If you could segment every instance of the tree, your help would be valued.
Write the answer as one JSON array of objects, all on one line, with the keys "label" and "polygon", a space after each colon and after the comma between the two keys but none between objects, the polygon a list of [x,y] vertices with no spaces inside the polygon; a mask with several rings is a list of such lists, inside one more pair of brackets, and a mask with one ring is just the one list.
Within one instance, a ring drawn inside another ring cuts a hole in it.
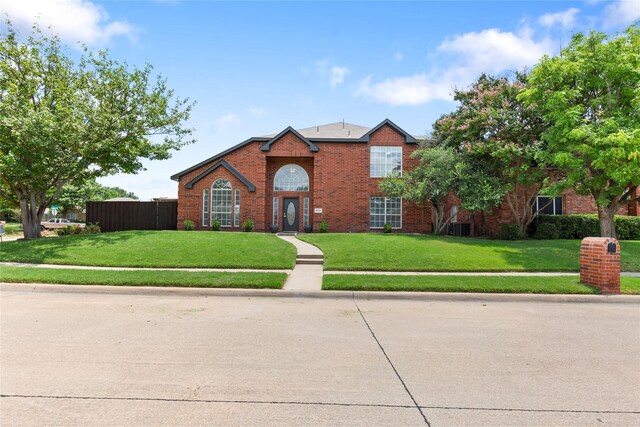
[{"label": "tree", "polygon": [[73,209],[77,209],[84,210],[87,201],[94,200],[105,200],[117,197],[126,197],[139,199],[135,194],[118,187],[111,187],[103,186],[94,180],[90,180],[81,184],[65,184],[56,198],[54,202],[61,207],[63,212]]},{"label": "tree", "polygon": [[84,49],[77,64],[72,61],[57,37],[50,38],[43,35],[36,25],[25,43],[20,42],[11,22],[6,21],[4,37],[0,41],[0,198],[20,207],[25,239],[41,238],[39,225],[45,210],[57,198],[65,183],[78,184],[95,178],[120,172],[135,173],[143,168],[141,159],[168,159],[171,149],[177,149],[190,142],[191,130],[182,126],[188,118],[193,104],[187,100],[175,99],[173,91],[167,88],[165,79],[159,77],[153,82],[151,66],[129,69],[126,63],[117,63],[103,51],[93,54]]},{"label": "tree", "polygon": [[455,189],[456,176],[451,172],[456,169],[457,157],[453,149],[438,146],[419,149],[413,153],[412,157],[419,159],[420,163],[400,177],[396,175],[389,176],[379,182],[379,187],[386,196],[401,197],[422,206],[427,202],[431,202],[433,208],[432,212],[434,225],[433,234],[441,234],[451,219],[445,217],[445,210],[446,198]]},{"label": "tree", "polygon": [[[536,166],[536,158],[544,147],[540,137],[545,126],[542,116],[535,107],[518,100],[518,96],[525,86],[527,78],[524,72],[516,72],[511,79],[507,77],[496,77],[483,74],[469,88],[462,90],[454,89],[454,98],[459,104],[456,110],[439,118],[434,126],[435,133],[443,144],[452,147],[462,156],[472,171],[482,171],[491,182],[490,201],[495,199],[495,190],[499,189],[503,192],[500,198],[505,199],[519,227],[521,236],[525,235],[527,228],[536,213],[532,211],[533,202],[547,179],[546,171]],[[474,187],[476,191],[482,187]]]},{"label": "tree", "polygon": [[558,57],[544,57],[531,73],[529,87],[520,97],[528,105],[539,106],[551,126],[541,135],[548,145],[540,159],[547,166],[557,168],[563,172],[564,178],[555,185],[559,189],[574,188],[578,194],[592,195],[597,203],[601,237],[615,237],[614,215],[623,204],[639,200],[632,196],[640,182],[640,29],[637,22],[620,35],[608,36],[599,32],[592,32],[587,35],[577,34]]}]

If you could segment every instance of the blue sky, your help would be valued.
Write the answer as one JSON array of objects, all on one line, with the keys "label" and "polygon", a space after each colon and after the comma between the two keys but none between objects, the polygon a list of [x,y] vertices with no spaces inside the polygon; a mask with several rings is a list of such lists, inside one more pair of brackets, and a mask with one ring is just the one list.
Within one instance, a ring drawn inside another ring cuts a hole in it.
[{"label": "blue sky", "polygon": [[249,137],[279,132],[289,125],[298,128],[340,121],[373,127],[387,117],[412,134],[422,135],[430,130],[433,122],[441,115],[456,108],[450,97],[452,86],[466,87],[481,72],[499,73],[535,64],[543,54],[556,55],[561,45],[566,45],[572,34],[593,29],[610,33],[621,31],[640,17],[640,0],[540,1],[284,2],[33,0],[3,0],[0,12],[8,14],[16,26],[26,32],[34,21],[53,28],[71,47],[79,40],[93,49],[108,48],[114,58],[140,67],[149,61],[180,97],[189,97],[197,102],[188,126],[195,128],[197,143],[185,147],[169,160],[145,163],[147,170],[136,175],[119,175],[99,180],[105,185],[120,186],[144,198],[177,196],[177,184],[168,177]]}]

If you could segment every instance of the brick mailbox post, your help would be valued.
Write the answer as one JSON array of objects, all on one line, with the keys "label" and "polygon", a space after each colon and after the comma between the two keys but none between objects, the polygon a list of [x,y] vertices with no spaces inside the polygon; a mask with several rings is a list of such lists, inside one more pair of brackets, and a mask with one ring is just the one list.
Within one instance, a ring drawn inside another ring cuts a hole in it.
[{"label": "brick mailbox post", "polygon": [[584,284],[595,287],[601,290],[602,294],[620,294],[620,248],[617,240],[613,238],[588,237],[582,240],[580,248],[580,281]]}]

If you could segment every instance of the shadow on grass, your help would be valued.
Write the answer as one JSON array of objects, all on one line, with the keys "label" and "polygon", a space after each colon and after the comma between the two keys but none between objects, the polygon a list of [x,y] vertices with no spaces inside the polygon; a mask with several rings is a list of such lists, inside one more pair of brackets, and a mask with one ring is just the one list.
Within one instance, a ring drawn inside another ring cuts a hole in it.
[{"label": "shadow on grass", "polygon": [[154,233],[154,231],[138,231],[134,232],[121,232],[105,233],[86,235],[74,235],[44,238],[32,240],[25,240],[5,242],[0,245],[0,261],[7,262],[17,262],[44,263],[48,260],[59,258],[63,258],[71,251],[81,251],[87,248],[88,243],[93,248],[104,248],[127,241],[136,236],[146,235]]}]

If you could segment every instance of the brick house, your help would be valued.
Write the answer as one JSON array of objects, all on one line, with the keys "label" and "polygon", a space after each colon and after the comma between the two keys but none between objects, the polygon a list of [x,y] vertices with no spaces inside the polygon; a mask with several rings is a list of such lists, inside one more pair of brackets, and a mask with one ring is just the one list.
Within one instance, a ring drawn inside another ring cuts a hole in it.
[{"label": "brick house", "polygon": [[[312,226],[315,231],[322,220],[326,221],[331,232],[364,232],[381,230],[385,223],[390,223],[398,232],[413,233],[430,233],[433,228],[430,205],[420,207],[399,198],[384,197],[378,188],[379,179],[391,173],[411,169],[417,162],[410,155],[419,147],[417,139],[387,119],[372,128],[340,122],[297,130],[288,127],[277,134],[250,138],[171,177],[179,183],[178,200],[178,227],[182,228],[184,219],[196,223],[196,229],[208,230],[214,217],[219,220],[223,230],[240,230],[243,220],[254,219],[256,231],[267,231],[273,225],[277,225],[279,231],[303,231],[305,226]],[[549,213],[561,214],[595,212],[593,200],[568,192],[562,197],[557,199],[545,210]],[[508,207],[504,204],[482,220],[487,234],[497,234],[502,223],[513,222]],[[472,223],[471,230],[479,227],[478,215],[471,216],[457,208],[456,199],[452,196],[447,210],[457,223]],[[637,204],[624,208],[624,214],[638,215]]]}]

